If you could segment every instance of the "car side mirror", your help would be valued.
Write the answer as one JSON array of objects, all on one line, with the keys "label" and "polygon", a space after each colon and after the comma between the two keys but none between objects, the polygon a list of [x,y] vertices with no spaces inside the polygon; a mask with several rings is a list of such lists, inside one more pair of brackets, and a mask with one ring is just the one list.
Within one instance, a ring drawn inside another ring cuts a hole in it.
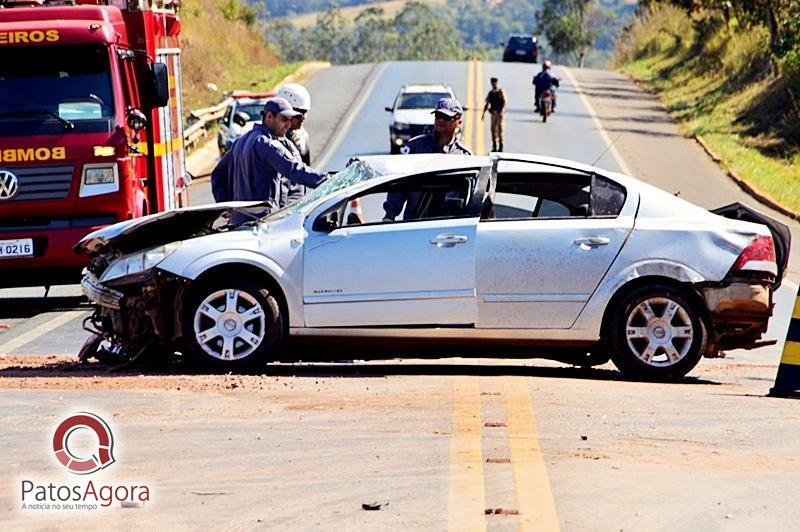
[{"label": "car side mirror", "polygon": [[166,106],[169,102],[168,66],[164,63],[157,62],[151,65],[151,89],[150,102],[153,108],[158,108]]},{"label": "car side mirror", "polygon": [[234,123],[242,127],[244,127],[251,118],[249,114],[243,111],[238,111],[234,114],[233,121]]},{"label": "car side mirror", "polygon": [[391,107],[385,107],[385,111],[388,112],[393,112],[393,108]]},{"label": "car side mirror", "polygon": [[312,228],[316,231],[325,232],[331,232],[339,227],[339,213],[337,209],[326,213],[320,216],[316,219]]}]

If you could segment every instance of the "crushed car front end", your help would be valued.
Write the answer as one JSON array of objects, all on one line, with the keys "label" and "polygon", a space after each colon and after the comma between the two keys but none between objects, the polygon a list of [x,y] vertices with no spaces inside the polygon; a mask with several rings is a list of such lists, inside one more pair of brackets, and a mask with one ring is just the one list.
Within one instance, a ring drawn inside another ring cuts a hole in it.
[{"label": "crushed car front end", "polygon": [[236,208],[257,212],[261,205],[257,202],[231,202],[231,203],[170,211],[116,224],[89,234],[75,246],[76,252],[89,254],[91,258],[81,282],[82,291],[96,305],[94,313],[86,320],[85,328],[114,345],[123,348],[126,354],[132,357],[153,346],[172,348],[179,334],[176,317],[182,292],[191,281],[158,266],[182,247],[184,242],[195,238],[230,231],[227,222],[230,210]]},{"label": "crushed car front end", "polygon": [[176,303],[181,300],[180,292],[188,286],[189,281],[157,267],[160,261],[179,247],[180,243],[176,242],[133,254],[120,256],[102,255],[95,256],[85,270],[81,285],[83,293],[96,304],[95,311],[86,323],[88,329],[115,345],[123,347],[128,356],[134,356],[146,349],[153,347],[172,348],[177,335],[175,315]]}]

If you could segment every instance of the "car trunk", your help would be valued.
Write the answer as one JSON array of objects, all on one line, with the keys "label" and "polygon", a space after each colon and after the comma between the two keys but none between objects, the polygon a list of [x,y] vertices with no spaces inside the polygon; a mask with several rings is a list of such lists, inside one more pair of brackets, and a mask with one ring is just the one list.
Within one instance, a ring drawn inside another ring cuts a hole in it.
[{"label": "car trunk", "polygon": [[791,241],[791,233],[788,226],[760,212],[740,203],[734,203],[709,211],[715,214],[728,218],[762,224],[768,227],[772,235],[774,240],[778,273],[774,286],[776,290],[780,286],[783,276],[788,264]]}]

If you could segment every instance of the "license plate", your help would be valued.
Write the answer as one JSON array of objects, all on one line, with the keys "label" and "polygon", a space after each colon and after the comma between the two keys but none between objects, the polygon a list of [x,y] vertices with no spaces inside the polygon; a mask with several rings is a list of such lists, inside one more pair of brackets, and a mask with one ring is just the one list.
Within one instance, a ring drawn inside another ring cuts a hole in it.
[{"label": "license plate", "polygon": [[522,50],[516,50],[516,55],[520,56],[525,55],[526,55],[526,51]]},{"label": "license plate", "polygon": [[29,238],[24,239],[6,240],[0,240],[0,258],[21,257],[32,257],[34,252],[33,247],[33,239]]}]

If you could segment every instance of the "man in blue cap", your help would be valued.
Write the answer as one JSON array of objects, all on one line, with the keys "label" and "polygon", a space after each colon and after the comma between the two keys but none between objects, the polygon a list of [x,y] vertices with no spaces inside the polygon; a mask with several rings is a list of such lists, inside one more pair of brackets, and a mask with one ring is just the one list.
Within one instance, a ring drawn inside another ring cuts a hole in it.
[{"label": "man in blue cap", "polygon": [[[463,107],[455,98],[443,98],[438,101],[434,113],[434,133],[413,137],[401,150],[402,154],[436,153],[464,155],[472,155],[470,151],[457,140],[456,135],[462,123]],[[402,212],[405,205],[404,220],[414,219],[423,195],[418,192],[389,192],[383,207],[385,211],[384,220],[393,221]]]},{"label": "man in blue cap", "polygon": [[434,133],[413,137],[401,150],[402,154],[425,153],[437,153],[471,155],[470,151],[458,142],[456,134],[462,124],[463,107],[455,98],[442,98],[437,103],[436,108],[433,112],[434,116]]},{"label": "man in blue cap", "polygon": [[[226,152],[211,174],[212,192],[216,201],[240,201],[254,200],[267,202],[265,214],[281,207],[281,183],[282,177],[292,182],[315,188],[325,181],[326,175],[306,165],[291,152],[282,141],[291,124],[291,119],[299,114],[286,99],[276,97],[269,100],[264,104],[262,123],[255,125],[253,129],[238,139],[231,149]],[[247,216],[235,211],[230,222],[237,225],[247,220]]]}]

